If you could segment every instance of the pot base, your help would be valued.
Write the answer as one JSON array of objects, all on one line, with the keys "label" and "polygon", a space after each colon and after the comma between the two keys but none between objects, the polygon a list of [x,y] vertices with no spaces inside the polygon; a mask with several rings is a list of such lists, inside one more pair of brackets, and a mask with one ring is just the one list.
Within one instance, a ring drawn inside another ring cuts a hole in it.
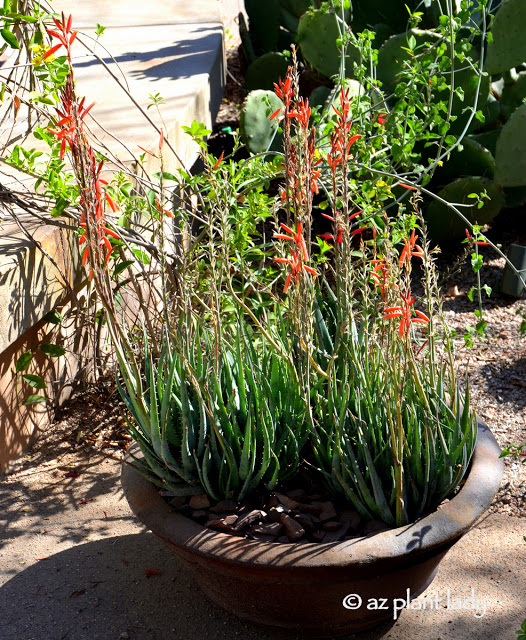
[{"label": "pot base", "polygon": [[123,467],[122,482],[126,498],[137,517],[175,552],[192,573],[197,583],[210,599],[242,619],[266,626],[298,632],[306,636],[329,637],[361,631],[394,619],[394,605],[402,611],[402,603],[423,593],[433,580],[439,563],[454,543],[470,529],[490,504],[500,484],[503,468],[499,447],[489,429],[479,423],[478,437],[470,471],[460,492],[437,511],[407,526],[378,533],[369,537],[333,543],[267,543],[215,532],[172,510],[155,488],[128,464]]}]

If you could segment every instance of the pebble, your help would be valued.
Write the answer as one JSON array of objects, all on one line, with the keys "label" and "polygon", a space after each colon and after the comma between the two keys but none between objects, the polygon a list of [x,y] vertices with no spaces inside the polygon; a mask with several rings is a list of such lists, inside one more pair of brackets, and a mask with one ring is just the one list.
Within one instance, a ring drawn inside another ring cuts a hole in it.
[{"label": "pebble", "polygon": [[364,535],[370,535],[378,533],[384,531],[388,530],[389,528],[384,522],[377,520],[373,519],[365,524],[363,531]]},{"label": "pebble", "polygon": [[308,499],[308,497],[305,490],[300,488],[301,489],[297,489],[289,491],[286,495],[290,498],[297,501],[301,502],[304,500]]},{"label": "pebble", "polygon": [[189,503],[190,508],[198,510],[210,508],[210,502],[206,494],[195,495],[191,496]]},{"label": "pebble", "polygon": [[181,507],[186,504],[187,500],[186,496],[176,496],[171,499],[169,504],[176,509],[180,508]]},{"label": "pebble", "polygon": [[361,522],[361,518],[360,514],[356,511],[352,510],[345,510],[341,513],[340,520],[342,522],[348,522],[350,530],[357,530],[360,526]]},{"label": "pebble", "polygon": [[315,521],[316,519],[319,523],[319,519],[314,517],[307,513],[300,513],[293,515],[294,519],[307,531],[313,530],[315,527]]},{"label": "pebble", "polygon": [[305,530],[297,521],[292,518],[287,514],[282,514],[281,519],[281,523],[283,524],[285,532],[288,538],[291,542],[295,542],[302,538],[305,534]]},{"label": "pebble", "polygon": [[209,516],[207,511],[205,510],[197,510],[193,511],[192,516],[195,520],[203,520],[201,521],[207,520]]},{"label": "pebble", "polygon": [[311,536],[314,541],[318,541],[320,542],[325,539],[326,533],[327,532],[320,530],[315,530],[317,531],[312,532]]},{"label": "pebble", "polygon": [[228,516],[225,518],[219,518],[210,520],[205,524],[208,528],[228,533],[236,532],[236,529],[234,525],[236,520],[237,520],[237,516]]},{"label": "pebble", "polygon": [[276,537],[280,534],[283,527],[282,523],[278,522],[266,524],[261,524],[251,527],[251,533],[263,535]]},{"label": "pebble", "polygon": [[[337,531],[342,526],[340,522],[338,521],[329,521],[324,523],[322,528],[326,531],[331,532]],[[348,524],[347,527],[348,529]]]},{"label": "pebble", "polygon": [[324,502],[323,505],[323,511],[319,514],[319,518],[321,522],[325,522],[333,519],[337,517],[336,511],[332,502]]},{"label": "pebble", "polygon": [[324,503],[315,501],[309,504],[301,504],[301,511],[305,513],[319,517],[324,510]]},{"label": "pebble", "polygon": [[330,543],[337,542],[343,540],[347,533],[349,529],[349,522],[343,522],[342,524],[338,523],[339,527],[334,530],[327,530],[327,531],[323,539],[323,543]]},{"label": "pebble", "polygon": [[210,507],[209,511],[213,513],[234,512],[238,510],[238,505],[232,500],[222,500],[215,505]]},{"label": "pebble", "polygon": [[280,493],[275,492],[272,494],[289,512],[296,509],[301,505],[297,501],[292,499],[287,496]]},{"label": "pebble", "polygon": [[286,509],[281,505],[275,507],[271,507],[268,513],[268,517],[267,518],[269,522],[279,522],[283,514],[286,513]]},{"label": "pebble", "polygon": [[240,517],[235,526],[235,530],[240,531],[246,528],[254,522],[264,518],[266,516],[266,512],[257,509],[248,512]]}]

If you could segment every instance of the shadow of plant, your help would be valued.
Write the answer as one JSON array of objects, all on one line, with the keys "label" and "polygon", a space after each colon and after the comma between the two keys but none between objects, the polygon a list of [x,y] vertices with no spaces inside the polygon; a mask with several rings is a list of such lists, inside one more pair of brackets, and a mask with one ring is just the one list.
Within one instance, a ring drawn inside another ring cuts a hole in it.
[{"label": "shadow of plant", "polygon": [[[76,640],[109,640],[127,636],[131,640],[230,640],[237,637],[246,640],[300,640],[294,633],[269,630],[247,624],[208,601],[198,589],[184,567],[149,533],[109,538],[77,546],[59,553],[20,572],[0,588],[0,619],[2,623],[2,640],[18,640],[22,638]],[[423,612],[405,611],[395,626],[390,622],[359,635],[360,640],[378,640],[382,638],[421,640],[427,637],[453,637],[457,640],[470,640],[474,637],[497,638],[508,637],[505,631],[514,627],[514,619],[520,617],[520,606],[517,602],[517,611],[508,611],[504,617],[493,616],[491,622],[479,620],[481,636],[474,627],[472,612],[456,612],[455,630],[452,636],[451,613],[428,611],[421,628],[415,625],[415,617]],[[470,573],[466,572],[466,582],[470,582]]]}]

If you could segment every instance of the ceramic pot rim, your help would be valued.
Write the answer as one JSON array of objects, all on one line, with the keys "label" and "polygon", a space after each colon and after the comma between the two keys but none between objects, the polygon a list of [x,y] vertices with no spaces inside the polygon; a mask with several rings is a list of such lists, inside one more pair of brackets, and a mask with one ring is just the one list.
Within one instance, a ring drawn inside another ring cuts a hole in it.
[{"label": "ceramic pot rim", "polygon": [[279,564],[292,565],[298,570],[317,567],[342,567],[359,564],[364,565],[411,556],[412,562],[415,556],[427,555],[448,548],[460,537],[469,530],[489,506],[500,485],[504,466],[503,460],[499,459],[500,449],[490,429],[479,422],[477,440],[470,471],[460,492],[437,511],[406,526],[382,532],[370,537],[331,543],[282,543],[262,542],[213,531],[172,510],[153,485],[133,469],[134,465],[127,460],[123,466],[121,478],[124,492],[133,512],[150,530],[171,546],[227,564],[243,564],[271,566]]}]

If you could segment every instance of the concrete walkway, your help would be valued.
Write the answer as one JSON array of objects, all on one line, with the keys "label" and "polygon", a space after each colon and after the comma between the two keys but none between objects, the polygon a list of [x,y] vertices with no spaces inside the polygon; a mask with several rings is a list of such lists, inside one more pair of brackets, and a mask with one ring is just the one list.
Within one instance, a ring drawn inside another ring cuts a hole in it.
[{"label": "concrete walkway", "polygon": [[[301,637],[252,626],[223,611],[204,597],[186,571],[164,546],[135,521],[122,494],[119,481],[120,463],[111,459],[86,459],[75,466],[76,477],[68,477],[62,460],[58,457],[37,466],[33,458],[26,469],[6,478],[0,484],[0,639],[5,640],[164,640],[295,640]],[[501,515],[490,515],[484,519],[452,549],[443,561],[435,580],[422,597],[437,598],[442,608],[433,610],[405,610],[395,624],[387,624],[358,636],[364,640],[512,640],[526,614],[526,549],[524,520]],[[459,598],[465,601],[474,595],[479,609],[453,610],[446,608],[448,593],[450,602]],[[147,575],[146,570],[159,571],[161,575]]]}]

